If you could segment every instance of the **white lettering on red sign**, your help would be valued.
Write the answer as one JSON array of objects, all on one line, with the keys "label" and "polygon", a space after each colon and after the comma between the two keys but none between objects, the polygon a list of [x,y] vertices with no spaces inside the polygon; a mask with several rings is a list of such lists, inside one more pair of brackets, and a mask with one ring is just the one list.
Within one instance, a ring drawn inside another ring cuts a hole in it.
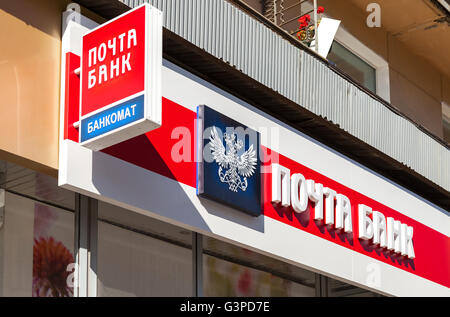
[{"label": "white lettering on red sign", "polygon": [[[413,227],[404,224],[390,217],[386,219],[382,212],[374,211],[369,207],[361,204],[358,206],[359,228],[359,238],[365,240],[370,240],[381,248],[384,248],[412,259],[415,258],[414,246],[412,241],[413,233]],[[370,217],[372,214],[372,220]]]},{"label": "white lettering on red sign", "polygon": [[[88,77],[88,89],[92,89],[96,86],[118,77],[123,74],[132,70],[131,64],[130,63],[131,53],[126,51],[138,45],[137,44],[137,34],[135,29],[132,29],[127,32],[123,33],[118,36],[101,43],[98,47],[91,48],[88,53]],[[114,58],[109,62],[103,63],[108,55]]]},{"label": "white lettering on red sign", "polygon": [[[312,180],[306,180],[304,176],[298,173],[291,175],[289,169],[278,164],[272,164],[272,203],[279,203],[284,207],[291,207],[297,213],[301,213],[307,210],[309,200],[314,203],[314,219],[318,221],[324,221],[325,225],[332,226],[336,229],[342,229],[345,233],[353,232],[352,225],[352,210],[349,198]],[[375,245],[405,256],[411,259],[415,258],[413,242],[413,227],[407,225],[395,220],[390,217],[386,218],[381,212],[373,211],[372,208],[363,204],[358,204],[358,230],[360,239],[370,241]],[[325,198],[325,215],[324,212],[324,196]]]}]

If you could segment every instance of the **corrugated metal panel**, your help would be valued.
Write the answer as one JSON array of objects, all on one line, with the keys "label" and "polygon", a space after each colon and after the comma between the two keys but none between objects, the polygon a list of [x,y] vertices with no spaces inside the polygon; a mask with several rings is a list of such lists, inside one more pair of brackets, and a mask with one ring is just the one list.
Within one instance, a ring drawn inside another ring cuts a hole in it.
[{"label": "corrugated metal panel", "polygon": [[[421,131],[408,120],[394,113],[384,105],[336,73],[319,60],[296,47],[258,21],[224,0],[151,0],[146,1],[164,12],[164,26],[171,31],[216,57],[228,63],[245,74],[316,114],[333,122],[349,133],[411,168],[448,191],[450,191],[450,150]],[[131,8],[143,4],[143,0],[120,0]]]},{"label": "corrugated metal panel", "polygon": [[325,117],[337,124],[339,124],[341,128],[382,152],[403,163],[447,190],[450,190],[450,176],[448,172],[450,163],[450,151],[446,148],[421,131],[408,120],[394,113],[378,101],[339,75],[309,54],[301,52],[301,93],[300,104],[319,116]]},{"label": "corrugated metal panel", "polygon": [[299,92],[298,88],[299,76],[299,50],[281,37],[273,33],[266,27],[226,1],[220,0],[152,0],[148,1],[136,0],[122,0],[124,4],[133,7],[148,2],[164,12],[163,26],[214,56],[225,61],[245,74],[271,88],[287,98],[298,102]]}]

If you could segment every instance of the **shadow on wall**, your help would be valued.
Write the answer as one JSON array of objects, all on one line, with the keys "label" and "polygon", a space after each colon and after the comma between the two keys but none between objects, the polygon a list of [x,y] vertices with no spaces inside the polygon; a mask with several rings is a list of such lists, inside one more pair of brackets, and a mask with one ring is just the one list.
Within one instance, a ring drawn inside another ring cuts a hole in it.
[{"label": "shadow on wall", "polygon": [[[262,216],[256,218],[218,203],[201,198],[196,195],[195,183],[183,184],[183,179],[173,173],[173,166],[169,166],[153,144],[149,133],[135,138],[105,150],[105,153],[99,152],[92,152],[92,182],[98,191],[107,202],[148,215],[186,227],[212,234],[218,233],[216,229],[220,223],[222,227],[225,219],[232,226],[240,225],[264,233],[264,217]],[[195,175],[195,162],[178,164],[187,164],[185,173]],[[131,155],[133,164],[124,161],[125,157],[130,162],[130,152],[138,150],[137,155]],[[150,162],[153,171],[138,166],[147,164]],[[171,140],[169,135],[166,140]]]},{"label": "shadow on wall", "polygon": [[61,15],[64,10],[65,12],[66,6],[72,1],[57,1],[35,0],[22,0],[18,1],[0,0],[0,9],[12,15],[21,20],[28,25],[38,29],[55,38],[60,39],[61,37]]},{"label": "shadow on wall", "polygon": [[411,267],[410,268],[415,271],[415,263],[414,259],[410,259],[405,256],[400,255],[388,250],[377,247],[379,246],[369,244],[368,241],[364,241],[360,240],[361,245],[364,250],[371,253],[374,252],[379,256],[382,255],[385,259],[389,259],[390,260],[390,264],[395,264],[406,267],[407,268]]}]

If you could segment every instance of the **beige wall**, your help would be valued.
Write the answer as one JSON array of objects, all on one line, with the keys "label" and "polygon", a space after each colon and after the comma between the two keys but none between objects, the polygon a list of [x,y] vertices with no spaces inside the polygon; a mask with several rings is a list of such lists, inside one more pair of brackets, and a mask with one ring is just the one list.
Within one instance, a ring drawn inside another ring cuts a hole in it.
[{"label": "beige wall", "polygon": [[[450,104],[450,78],[448,77],[443,77],[442,87],[443,95],[443,101],[445,101],[449,106]],[[450,142],[450,140],[447,141]]]},{"label": "beige wall", "polygon": [[389,54],[388,59],[390,70],[391,103],[397,107],[408,116],[422,125],[437,136],[443,138],[442,111],[441,103],[444,97],[442,89],[442,81],[444,77],[440,72],[423,60],[423,59],[408,52],[408,48],[394,38],[389,35],[388,40]]},{"label": "beige wall", "polygon": [[0,159],[6,159],[49,174],[55,175],[58,167],[58,137],[59,115],[61,13],[66,5],[61,1],[30,0],[26,1],[8,1],[0,0],[0,39],[1,43],[0,56]]},{"label": "beige wall", "polygon": [[412,53],[410,49],[390,34],[383,28],[370,28],[365,25],[368,14],[348,1],[320,0],[319,4],[325,7],[328,14],[335,18],[342,20],[342,26],[389,63],[390,73],[390,85],[391,103],[401,111],[439,137],[443,138],[442,112],[441,103],[444,98],[443,84],[445,76],[424,59]]},{"label": "beige wall", "polygon": [[405,114],[428,129],[431,132],[437,136],[443,138],[442,112],[441,103],[430,95],[426,93],[423,89],[407,79],[402,74],[391,68],[390,73],[391,103],[401,110]]},{"label": "beige wall", "polygon": [[388,53],[387,32],[382,28],[368,28],[366,25],[367,14],[354,6],[349,1],[337,0],[319,0],[318,3],[325,8],[327,15],[340,20],[343,27],[364,44],[370,48],[376,53],[385,59],[388,59]]}]

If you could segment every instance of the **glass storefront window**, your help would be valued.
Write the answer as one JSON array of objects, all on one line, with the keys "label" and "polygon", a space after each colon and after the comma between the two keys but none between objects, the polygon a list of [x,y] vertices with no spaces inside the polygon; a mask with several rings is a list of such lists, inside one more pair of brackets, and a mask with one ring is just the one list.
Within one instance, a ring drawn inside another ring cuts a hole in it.
[{"label": "glass storefront window", "polygon": [[330,52],[327,58],[334,65],[340,70],[344,72],[354,80],[374,93],[376,93],[376,69],[371,66],[349,50],[339,43],[334,41],[331,48]]},{"label": "glass storefront window", "polygon": [[98,244],[98,266],[97,275],[98,279],[97,290],[98,296],[137,296],[144,297],[159,296],[182,297],[192,296],[192,252],[191,248],[192,236],[190,232],[178,227],[129,211],[103,203],[99,201]]},{"label": "glass storefront window", "polygon": [[356,286],[339,281],[331,278],[327,278],[328,282],[328,296],[331,297],[381,297],[382,295],[360,288]]},{"label": "glass storefront window", "polygon": [[12,193],[51,205],[57,206],[63,209],[74,211],[75,209],[75,193],[58,186],[58,180],[55,178],[10,162],[0,160],[0,187],[11,193]]},{"label": "glass storefront window", "polygon": [[187,248],[191,248],[192,240],[192,232],[177,226],[169,224],[169,223],[157,220],[149,215],[141,214],[99,201],[98,204],[98,219],[104,222],[116,225],[149,236],[165,241],[169,241]]},{"label": "glass storefront window", "polygon": [[4,223],[0,230],[0,296],[41,297],[73,297],[74,242],[74,213],[69,211],[46,205],[24,197],[6,192],[4,202]]},{"label": "glass storefront window", "polygon": [[[193,270],[192,233],[182,228],[137,213],[99,202],[98,206],[97,281],[97,296],[193,296]],[[54,297],[73,296],[74,250],[74,212],[50,206],[22,196],[5,192],[4,223],[0,230],[0,296],[19,296]],[[287,263],[223,241],[203,236],[203,296],[245,297],[311,297],[317,294],[317,274]],[[352,285],[326,277],[326,296],[358,296],[371,297],[380,295]]]},{"label": "glass storefront window", "polygon": [[315,295],[315,290],[313,287],[300,284],[288,279],[284,279],[269,272],[262,271],[207,255],[203,255],[204,277],[204,295],[216,297],[278,297],[311,297]]},{"label": "glass storefront window", "polygon": [[240,296],[251,297],[310,297],[315,296],[315,274],[311,272],[240,247],[236,246],[214,239],[208,237],[204,237],[203,272],[203,291],[205,296],[236,297]]}]

